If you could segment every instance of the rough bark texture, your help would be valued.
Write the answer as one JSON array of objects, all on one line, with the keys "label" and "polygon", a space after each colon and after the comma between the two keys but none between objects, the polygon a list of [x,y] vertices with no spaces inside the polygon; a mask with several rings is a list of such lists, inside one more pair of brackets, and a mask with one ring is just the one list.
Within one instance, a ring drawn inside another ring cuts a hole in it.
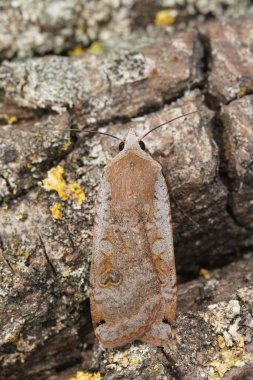
[{"label": "rough bark texture", "polygon": [[[47,1],[42,8],[35,2],[31,2],[30,17],[25,17],[20,8],[3,4],[1,18],[7,15],[11,23],[0,23],[7,37],[0,44],[1,57],[8,58],[17,55],[26,59],[1,62],[0,71],[0,295],[0,379],[67,379],[79,370],[88,371],[91,380],[93,373],[98,372],[106,379],[251,379],[253,370],[253,276],[252,248],[253,244],[253,120],[252,107],[253,59],[252,18],[245,17],[229,22],[190,20],[182,10],[178,10],[181,19],[201,26],[184,29],[179,22],[170,33],[154,31],[146,37],[146,43],[126,51],[112,51],[96,56],[87,53],[80,57],[52,56],[30,58],[26,56],[69,50],[82,38],[84,45],[108,32],[107,15],[112,26],[119,11],[133,25],[137,25],[144,8],[140,2],[129,1],[117,6],[108,1],[107,8],[92,10],[96,3]],[[175,337],[163,349],[137,343],[119,350],[103,350],[95,343],[90,321],[88,298],[88,282],[94,206],[97,188],[103,167],[118,150],[112,139],[84,134],[85,128],[98,128],[123,138],[129,128],[134,126],[140,135],[160,123],[193,110],[197,112],[152,133],[145,140],[148,150],[162,165],[171,193],[176,257],[179,282],[179,312],[175,327]],[[85,12],[86,32],[80,36],[75,29],[80,26],[76,12]],[[44,32],[44,41],[36,37],[27,27]],[[200,1],[198,13],[207,14],[208,5]],[[146,20],[147,25],[159,7],[151,8]],[[80,132],[69,132],[68,128],[78,128]],[[31,38],[27,40],[24,33],[25,28]],[[57,17],[52,7],[59,10]],[[51,182],[42,181],[48,177]]]},{"label": "rough bark texture", "polygon": [[[22,58],[36,54],[41,55],[52,53],[57,54],[71,50],[76,46],[86,48],[96,40],[101,41],[105,48],[128,46],[141,40],[146,41],[150,35],[164,33],[152,27],[157,10],[167,7],[175,8],[178,21],[174,28],[185,28],[185,23],[194,24],[205,17],[216,16],[222,13],[228,15],[238,15],[248,13],[253,13],[253,8],[250,0],[222,0],[211,2],[207,0],[196,1],[193,7],[191,1],[171,0],[160,0],[153,2],[146,0],[96,0],[92,1],[80,0],[17,0],[13,2],[6,0],[0,0],[1,9],[0,18],[0,59],[8,59],[16,56]],[[139,33],[137,29],[149,26],[147,33]]]}]

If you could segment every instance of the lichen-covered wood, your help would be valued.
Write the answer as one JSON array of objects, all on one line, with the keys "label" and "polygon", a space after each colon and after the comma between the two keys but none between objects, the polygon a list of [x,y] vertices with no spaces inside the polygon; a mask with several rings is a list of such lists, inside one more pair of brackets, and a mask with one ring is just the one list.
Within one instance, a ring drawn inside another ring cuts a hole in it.
[{"label": "lichen-covered wood", "polygon": [[[87,53],[79,57],[48,56],[5,61],[0,66],[0,366],[0,378],[13,380],[26,379],[67,379],[80,370],[99,374],[106,379],[222,379],[249,378],[253,370],[252,270],[253,222],[252,154],[253,106],[252,83],[252,18],[245,17],[235,21],[201,23],[201,27],[173,32],[170,36],[164,32],[148,36],[146,43],[121,51],[96,56]],[[171,194],[174,237],[179,282],[184,282],[179,289],[179,313],[175,327],[176,338],[161,349],[137,343],[120,350],[104,351],[95,343],[89,316],[88,279],[95,199],[102,169],[115,153],[117,147],[109,138],[84,134],[86,128],[98,128],[123,138],[131,126],[140,134],[166,120],[194,110],[198,112],[158,130],[147,137],[145,143],[153,157],[161,163]],[[6,28],[5,48],[0,47],[2,57],[22,56],[59,50],[53,46],[27,44],[25,50],[22,32],[10,51],[13,35]],[[67,37],[61,44],[60,51],[70,48]],[[137,16],[140,9],[132,2],[131,12]],[[60,6],[66,19],[68,5],[64,3]],[[56,6],[59,1],[47,1],[48,7]],[[53,40],[48,39],[48,44],[56,44],[57,32]],[[10,7],[8,11],[11,18],[16,11]],[[69,132],[68,128],[78,128],[80,132]],[[65,35],[60,22],[59,33]],[[45,30],[51,35],[52,30],[45,26]],[[203,275],[192,281],[185,282],[199,275]],[[211,269],[225,265],[223,269]]]}]

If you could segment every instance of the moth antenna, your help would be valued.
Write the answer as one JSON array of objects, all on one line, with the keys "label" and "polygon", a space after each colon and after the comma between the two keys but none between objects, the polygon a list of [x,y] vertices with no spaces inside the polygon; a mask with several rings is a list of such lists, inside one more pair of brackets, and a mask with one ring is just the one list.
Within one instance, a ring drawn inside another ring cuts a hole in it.
[{"label": "moth antenna", "polygon": [[[118,137],[114,135],[104,132],[97,131],[91,130],[84,130],[86,131],[81,131],[81,132],[90,133],[97,134],[95,133],[111,137],[120,141],[121,141],[123,140]],[[78,131],[80,132],[80,130]]]},{"label": "moth antenna", "polygon": [[59,130],[52,130],[52,132],[63,132],[74,131],[84,133],[88,133],[99,134],[111,137],[120,141],[121,141],[123,140],[118,137],[114,135],[104,132],[97,131],[93,130],[84,130],[69,128],[71,129],[66,129],[61,131]]},{"label": "moth antenna", "polygon": [[199,112],[197,111],[198,110],[194,111],[181,115],[163,123],[153,128],[142,136],[141,139],[141,140],[147,136],[149,134],[159,128],[176,120],[189,115],[195,113]]}]

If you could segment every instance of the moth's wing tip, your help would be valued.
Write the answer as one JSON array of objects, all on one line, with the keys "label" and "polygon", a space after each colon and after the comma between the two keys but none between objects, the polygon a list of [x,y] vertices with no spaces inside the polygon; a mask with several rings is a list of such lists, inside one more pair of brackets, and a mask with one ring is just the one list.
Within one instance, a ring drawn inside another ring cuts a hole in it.
[{"label": "moth's wing tip", "polygon": [[143,336],[139,338],[140,341],[157,346],[164,346],[173,336],[172,330],[170,325],[162,322],[158,323],[156,323],[152,324],[150,328]]},{"label": "moth's wing tip", "polygon": [[[150,309],[148,314],[148,318],[143,323],[143,319],[136,316],[129,318],[124,322],[120,321],[113,325],[109,325],[105,322],[95,327],[95,334],[98,339],[104,348],[113,348],[125,345],[139,339],[139,337],[144,335],[150,328],[152,324],[157,318],[158,313],[161,309],[161,300],[160,296],[155,300],[154,298],[154,303]],[[123,331],[125,333],[123,336]],[[150,305],[150,299],[149,302]]]},{"label": "moth's wing tip", "polygon": [[160,311],[157,316],[156,320],[152,323],[150,327],[140,339],[143,342],[151,344],[157,346],[162,346],[166,344],[170,339],[175,339],[175,332],[171,326],[175,319],[176,314],[175,303],[169,303],[163,302]]}]

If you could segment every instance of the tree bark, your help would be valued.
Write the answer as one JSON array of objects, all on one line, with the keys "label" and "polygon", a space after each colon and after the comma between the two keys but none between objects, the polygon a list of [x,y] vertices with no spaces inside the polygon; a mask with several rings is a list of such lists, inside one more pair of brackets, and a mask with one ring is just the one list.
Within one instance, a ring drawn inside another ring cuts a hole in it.
[{"label": "tree bark", "polygon": [[[100,372],[105,379],[250,379],[253,369],[252,338],[253,261],[251,254],[253,243],[253,144],[253,94],[252,19],[246,17],[224,24],[217,22],[202,23],[199,27],[164,35],[132,50],[98,56],[87,54],[81,57],[48,56],[3,62],[0,67],[1,113],[0,142],[0,315],[1,378],[15,379],[66,379],[78,370]],[[175,327],[175,337],[163,349],[137,343],[119,350],[104,351],[95,343],[89,315],[88,282],[95,197],[103,167],[117,151],[113,140],[103,136],[85,134],[85,129],[98,128],[123,138],[130,127],[135,127],[139,135],[164,121],[195,110],[196,112],[150,134],[145,141],[148,151],[161,163],[171,194],[174,238],[179,282],[179,312]],[[51,168],[56,168],[57,180],[51,191],[45,181]],[[70,132],[68,128],[77,128],[81,132]],[[196,278],[203,267],[202,276]]]}]

